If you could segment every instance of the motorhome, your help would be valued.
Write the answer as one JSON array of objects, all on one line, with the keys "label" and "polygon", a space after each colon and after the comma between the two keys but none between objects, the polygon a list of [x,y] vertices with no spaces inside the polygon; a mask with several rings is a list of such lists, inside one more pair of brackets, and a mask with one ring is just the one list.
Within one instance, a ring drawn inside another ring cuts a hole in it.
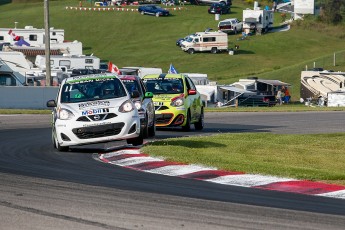
[{"label": "motorhome", "polygon": [[186,40],[182,42],[181,49],[184,51],[189,52],[187,53],[192,54],[195,52],[205,52],[217,53],[221,51],[227,51],[228,49],[228,35],[225,33],[221,31],[218,31],[214,32],[198,32],[194,34],[189,36]]},{"label": "motorhome", "polygon": [[267,33],[273,26],[274,16],[274,12],[271,10],[262,9],[259,7],[254,7],[254,9],[249,9],[243,10],[243,31],[247,34],[251,33],[252,32],[258,34]]},{"label": "motorhome", "polygon": [[301,72],[301,89],[300,94],[302,99],[307,101],[308,100],[317,99],[321,97],[327,99],[328,95],[333,92],[341,91],[345,91],[345,72],[336,72],[324,70],[319,71],[317,70],[307,70]]},{"label": "motorhome", "polygon": [[[12,47],[16,48],[21,47],[35,47],[38,49],[45,49],[45,29],[38,29],[31,26],[26,26],[23,28],[0,28],[0,44],[7,44]],[[82,43],[78,41],[65,41],[64,34],[64,30],[60,29],[50,28],[50,49],[59,49],[63,53],[74,55],[82,55]]]},{"label": "motorhome", "polygon": [[[63,66],[67,67],[67,69],[99,69],[100,67],[100,58],[96,57],[97,56],[76,55],[51,55],[50,58],[50,63],[52,68]],[[36,55],[35,65],[41,69],[46,69],[46,59],[45,55]]]}]

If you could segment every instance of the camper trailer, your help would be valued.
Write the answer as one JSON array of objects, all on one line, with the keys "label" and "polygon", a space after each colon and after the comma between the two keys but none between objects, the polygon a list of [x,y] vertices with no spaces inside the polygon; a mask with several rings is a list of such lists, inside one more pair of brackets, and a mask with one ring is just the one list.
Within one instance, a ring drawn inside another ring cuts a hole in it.
[{"label": "camper trailer", "polygon": [[[320,71],[316,70],[307,70],[301,72],[301,90],[300,94],[302,99],[307,101],[318,100],[321,98],[327,100],[329,95],[334,92],[345,91],[345,72],[335,72],[324,70]],[[335,93],[331,96],[336,95]]]},{"label": "camper trailer", "polygon": [[[51,55],[50,58],[50,63],[52,68],[63,66],[67,67],[67,69],[99,69],[100,67],[100,58],[99,58],[95,56],[75,55]],[[44,55],[36,55],[35,65],[41,69],[45,69],[46,67],[46,59]]]},{"label": "camper trailer", "polygon": [[0,86],[21,86],[26,85],[26,81],[25,77],[21,74],[15,71],[13,71],[0,57]]},{"label": "camper trailer", "polygon": [[160,74],[162,73],[162,69],[160,68],[140,67],[123,67],[119,69],[121,75],[136,75],[142,78],[146,75],[151,74]]},{"label": "camper trailer", "polygon": [[[16,48],[21,47],[35,47],[38,49],[45,49],[45,29],[38,29],[31,26],[26,26],[23,28],[0,28],[0,44],[7,44],[12,47]],[[59,49],[61,53],[64,53],[74,55],[82,55],[82,42],[76,41],[66,42],[64,38],[64,29],[58,29],[50,28],[50,49]]]},{"label": "camper trailer", "polygon": [[273,26],[273,24],[274,14],[272,10],[263,10],[258,7],[254,7],[254,9],[249,9],[243,10],[243,29],[246,34],[248,34],[252,32],[258,34],[267,33]]},{"label": "camper trailer", "polygon": [[206,52],[217,53],[221,51],[227,51],[228,49],[228,35],[225,33],[221,31],[216,31],[218,32],[198,32],[189,36],[186,40],[182,42],[181,49],[184,51],[189,52],[187,53],[192,54],[195,52]]}]

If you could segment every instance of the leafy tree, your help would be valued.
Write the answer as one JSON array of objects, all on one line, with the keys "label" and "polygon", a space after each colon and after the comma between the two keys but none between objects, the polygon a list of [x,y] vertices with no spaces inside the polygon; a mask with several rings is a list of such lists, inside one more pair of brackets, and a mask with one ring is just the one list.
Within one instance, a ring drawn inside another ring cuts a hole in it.
[{"label": "leafy tree", "polygon": [[325,22],[327,23],[334,24],[338,24],[343,21],[342,13],[345,6],[345,0],[324,0],[320,5],[320,19]]}]

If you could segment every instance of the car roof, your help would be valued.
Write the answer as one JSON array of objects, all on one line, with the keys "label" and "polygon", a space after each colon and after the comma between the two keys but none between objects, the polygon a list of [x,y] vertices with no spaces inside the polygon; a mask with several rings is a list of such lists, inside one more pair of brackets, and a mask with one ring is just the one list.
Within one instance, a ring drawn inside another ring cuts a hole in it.
[{"label": "car roof", "polygon": [[98,74],[94,74],[82,75],[71,77],[69,77],[63,80],[62,84],[64,83],[81,82],[86,81],[90,79],[105,78],[118,78],[118,75],[114,73],[100,73]]}]

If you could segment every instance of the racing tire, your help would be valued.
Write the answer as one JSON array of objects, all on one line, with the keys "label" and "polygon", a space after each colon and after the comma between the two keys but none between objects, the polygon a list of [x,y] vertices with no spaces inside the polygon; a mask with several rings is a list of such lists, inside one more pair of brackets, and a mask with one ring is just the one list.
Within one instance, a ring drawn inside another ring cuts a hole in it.
[{"label": "racing tire", "polygon": [[182,125],[182,130],[187,132],[191,130],[191,117],[189,109],[187,113],[187,118],[186,123],[183,127]]},{"label": "racing tire", "polygon": [[188,48],[188,53],[190,54],[194,54],[195,50],[194,52],[194,49],[190,48],[189,50]]},{"label": "racing tire", "polygon": [[218,50],[216,49],[218,48],[214,47],[211,49],[211,52],[212,54],[216,54]]},{"label": "racing tire", "polygon": [[143,138],[147,138],[149,136],[148,131],[148,119],[146,114],[145,123],[146,125],[143,129],[142,127],[141,133],[143,134]]},{"label": "racing tire", "polygon": [[148,136],[150,137],[154,137],[156,134],[156,128],[155,121],[155,117],[154,117],[152,126],[148,128]]},{"label": "racing tire", "polygon": [[52,135],[52,139],[54,148],[61,152],[65,152],[69,151],[69,147],[67,146],[60,146],[60,145],[56,136],[56,134],[55,130],[53,130]]},{"label": "racing tire", "polygon": [[202,107],[201,113],[199,119],[199,121],[194,124],[196,130],[202,130],[204,127],[204,112]]},{"label": "racing tire", "polygon": [[132,144],[134,146],[138,146],[143,144],[144,137],[143,139],[143,133],[141,132],[139,136],[135,138],[127,139],[127,144]]}]

